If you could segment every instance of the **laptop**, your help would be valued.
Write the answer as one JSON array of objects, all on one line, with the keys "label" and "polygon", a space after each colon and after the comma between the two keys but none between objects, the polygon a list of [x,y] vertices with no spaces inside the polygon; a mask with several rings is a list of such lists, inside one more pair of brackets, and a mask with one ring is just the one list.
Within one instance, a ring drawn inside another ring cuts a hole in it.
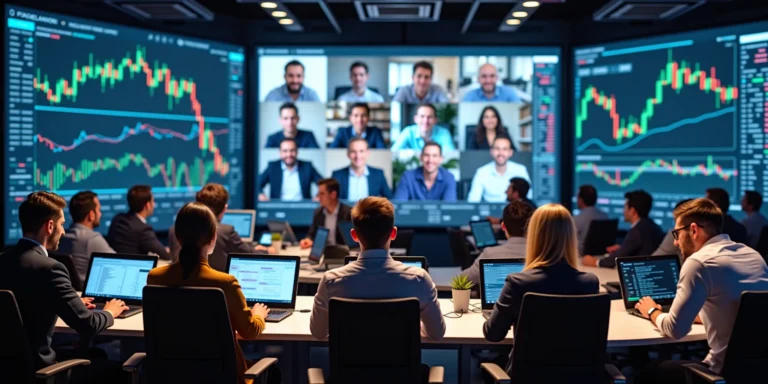
[{"label": "laptop", "polygon": [[521,258],[513,259],[482,259],[479,264],[480,270],[480,282],[481,304],[483,317],[487,319],[489,318],[504,286],[507,276],[513,273],[517,273],[522,271],[525,265],[525,260]]},{"label": "laptop", "polygon": [[89,265],[83,290],[82,297],[92,297],[97,310],[103,310],[104,304],[111,299],[119,299],[125,302],[129,309],[120,314],[119,318],[126,318],[142,312],[142,305],[143,289],[146,285],[149,271],[157,266],[158,257],[154,256],[142,255],[93,253]]},{"label": "laptop", "polygon": [[634,307],[640,298],[648,296],[652,298],[657,304],[661,305],[664,312],[668,312],[676,293],[680,269],[680,261],[677,255],[622,257],[616,259],[616,264],[619,274],[622,296],[627,312],[633,315],[643,317]]},{"label": "laptop", "polygon": [[343,238],[345,245],[348,246],[350,250],[354,250],[359,251],[360,245],[352,238],[351,231],[353,227],[353,223],[350,221],[339,221],[337,224],[339,230]]},{"label": "laptop", "polygon": [[[408,266],[416,267],[424,269],[426,271],[428,271],[428,266],[426,257],[422,256],[392,256],[393,259],[402,263]],[[344,259],[344,266],[350,263],[353,261],[357,260],[357,256],[346,256]]]},{"label": "laptop", "polygon": [[228,255],[227,272],[237,278],[247,302],[250,307],[259,302],[270,307],[270,312],[265,320],[269,322],[279,322],[293,314],[295,307],[297,293],[300,262],[300,256],[263,255],[255,254],[240,254],[234,253]]},{"label": "laptop", "polygon": [[254,241],[255,234],[254,234],[256,211],[254,210],[245,210],[227,209],[222,218],[221,223],[224,224],[232,225],[238,234],[244,242],[251,243]]},{"label": "laptop", "polygon": [[329,230],[324,227],[318,227],[316,231],[315,236],[313,240],[313,244],[310,250],[309,257],[310,263],[315,264],[319,264],[322,258],[323,252],[325,248],[329,234]]},{"label": "laptop", "polygon": [[478,250],[481,250],[487,247],[499,245],[497,241],[491,222],[487,220],[470,221],[470,229],[474,239],[475,245]]},{"label": "laptop", "polygon": [[288,243],[292,245],[298,244],[298,240],[290,224],[286,221],[272,221],[268,220],[267,223],[268,230],[273,233],[281,233],[282,237],[284,243]]},{"label": "laptop", "polygon": [[271,246],[272,244],[272,233],[270,232],[263,232],[260,237],[259,241],[259,245],[267,246]]}]

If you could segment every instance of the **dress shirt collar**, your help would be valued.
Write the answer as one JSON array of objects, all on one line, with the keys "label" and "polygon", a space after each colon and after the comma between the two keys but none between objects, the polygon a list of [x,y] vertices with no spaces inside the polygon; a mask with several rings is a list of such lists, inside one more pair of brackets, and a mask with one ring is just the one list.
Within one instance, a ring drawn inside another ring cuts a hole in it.
[{"label": "dress shirt collar", "polygon": [[513,236],[508,238],[505,244],[506,245],[510,245],[514,244],[515,245],[525,245],[526,243],[526,237]]},{"label": "dress shirt collar", "polygon": [[140,215],[141,214],[136,213],[135,215],[137,216],[142,223],[147,224],[147,219]]},{"label": "dress shirt collar", "polygon": [[702,247],[702,249],[707,246],[710,245],[720,242],[725,241],[731,241],[729,235],[725,234],[722,234],[711,237],[707,242],[706,241]]},{"label": "dress shirt collar", "polygon": [[[283,95],[286,97],[293,99],[293,96],[289,93],[287,84],[283,84],[280,89]],[[299,92],[298,97],[294,100],[299,101],[304,96],[305,92],[305,87],[306,86],[302,85]]]},{"label": "dress shirt collar", "polygon": [[[358,137],[357,134],[356,130],[355,130],[354,126],[349,126],[350,134],[350,136],[351,138]],[[367,132],[369,128],[367,125],[363,130],[360,136],[359,137],[365,139],[367,136]]]},{"label": "dress shirt collar", "polygon": [[27,237],[22,237],[21,241],[22,240],[23,240],[36,244],[36,246],[40,248],[46,257],[49,257],[47,249],[42,245],[42,244],[35,240]]},{"label": "dress shirt collar", "polygon": [[323,208],[323,212],[327,215],[339,216],[338,215],[340,209],[341,203],[342,202],[338,201],[337,202],[336,206],[333,212],[329,212],[326,208]]},{"label": "dress shirt collar", "polygon": [[[349,172],[350,176],[355,177],[357,177],[357,175],[351,166],[349,168]],[[369,174],[369,169],[366,164],[366,166],[364,168],[363,176],[366,176],[366,178]]]},{"label": "dress shirt collar", "polygon": [[631,228],[634,228],[639,222],[643,220],[642,218],[641,218],[637,220],[631,224]]},{"label": "dress shirt collar", "polygon": [[[424,170],[423,166],[416,169],[418,170],[416,173],[416,179],[421,181],[423,182],[425,181],[424,174]],[[440,166],[437,171],[436,181],[442,181],[443,177],[442,170],[444,169]]]},{"label": "dress shirt collar", "polygon": [[384,258],[388,258],[390,257],[389,253],[387,249],[372,249],[370,250],[366,250],[361,252],[358,256],[358,260],[367,259]]},{"label": "dress shirt collar", "polygon": [[298,160],[297,163],[292,167],[293,168],[289,170],[286,164],[282,161],[281,160],[280,164],[283,171],[293,172],[297,170]]},{"label": "dress shirt collar", "polygon": [[431,100],[433,91],[434,91],[434,85],[430,85],[427,92],[423,98],[419,98],[416,93],[415,88],[415,87],[412,83],[409,90],[411,95],[413,99],[420,101],[426,101],[424,102]]}]

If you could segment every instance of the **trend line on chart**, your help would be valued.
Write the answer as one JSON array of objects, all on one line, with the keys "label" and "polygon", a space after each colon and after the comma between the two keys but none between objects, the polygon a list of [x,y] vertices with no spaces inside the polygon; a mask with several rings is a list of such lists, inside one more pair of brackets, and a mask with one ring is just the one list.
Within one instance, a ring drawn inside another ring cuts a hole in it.
[{"label": "trend line on chart", "polygon": [[576,118],[576,137],[581,139],[583,131],[583,124],[588,118],[588,104],[592,102],[608,112],[612,122],[612,136],[619,144],[626,138],[630,139],[637,135],[645,135],[648,131],[648,122],[654,115],[656,105],[663,103],[664,99],[664,88],[669,87],[679,93],[684,86],[698,86],[698,89],[708,93],[712,92],[715,96],[715,106],[719,109],[722,104],[729,103],[738,98],[738,88],[733,86],[724,86],[716,76],[716,67],[711,67],[709,72],[700,69],[700,63],[695,63],[693,67],[684,61],[678,62],[672,59],[672,50],[668,50],[668,59],[665,68],[660,71],[659,77],[655,84],[655,95],[646,100],[644,109],[641,113],[639,119],[634,116],[624,118],[617,113],[617,102],[614,95],[606,96],[604,92],[591,85],[586,88],[579,104],[580,111]]},{"label": "trend line on chart", "polygon": [[[67,145],[57,143],[39,134],[37,136],[37,140],[55,153],[70,151],[87,142],[92,141],[108,144],[118,144],[130,137],[146,134],[155,139],[159,140],[176,138],[185,141],[190,141],[196,138],[200,131],[196,124],[192,125],[189,133],[185,134],[169,129],[159,128],[152,125],[138,122],[134,128],[124,126],[120,135],[114,137],[97,134],[89,134],[83,129],[78,135],[71,144]],[[217,136],[228,133],[228,129],[213,130],[207,129],[203,129],[204,135],[208,135]]]},{"label": "trend line on chart", "polygon": [[644,161],[640,166],[636,167],[628,177],[622,178],[622,170],[617,168],[615,171],[607,171],[599,165],[591,162],[581,163],[577,164],[576,169],[577,172],[591,171],[596,177],[601,179],[610,185],[621,187],[626,187],[636,182],[644,173],[648,173],[656,171],[662,171],[677,176],[711,176],[715,175],[726,181],[733,177],[738,177],[738,170],[725,170],[720,165],[715,163],[712,156],[707,156],[706,163],[687,167],[680,166],[677,159],[670,162],[663,159],[649,160]]},{"label": "trend line on chart", "polygon": [[105,157],[94,161],[83,159],[77,167],[70,167],[58,162],[49,170],[41,170],[35,161],[34,166],[35,184],[55,191],[67,182],[78,183],[86,180],[98,172],[113,171],[123,172],[130,167],[143,167],[150,178],[161,176],[165,187],[181,187],[182,183],[188,186],[204,185],[212,175],[217,174],[224,177],[229,171],[229,163],[223,162],[221,169],[216,171],[214,161],[206,161],[196,156],[190,164],[183,162],[177,163],[175,159],[170,156],[165,163],[152,164],[142,154],[126,153],[118,158]]}]

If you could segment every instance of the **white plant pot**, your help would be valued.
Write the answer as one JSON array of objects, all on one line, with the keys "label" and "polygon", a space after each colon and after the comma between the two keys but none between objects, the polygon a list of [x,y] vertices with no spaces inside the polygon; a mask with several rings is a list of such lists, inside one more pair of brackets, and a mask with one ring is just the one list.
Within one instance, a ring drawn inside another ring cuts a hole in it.
[{"label": "white plant pot", "polygon": [[469,306],[470,294],[471,290],[458,290],[452,289],[452,297],[454,309],[454,312],[459,313],[469,313]]},{"label": "white plant pot", "polygon": [[272,246],[273,246],[277,249],[278,253],[282,248],[282,243],[284,243],[280,240],[273,240],[272,242]]}]

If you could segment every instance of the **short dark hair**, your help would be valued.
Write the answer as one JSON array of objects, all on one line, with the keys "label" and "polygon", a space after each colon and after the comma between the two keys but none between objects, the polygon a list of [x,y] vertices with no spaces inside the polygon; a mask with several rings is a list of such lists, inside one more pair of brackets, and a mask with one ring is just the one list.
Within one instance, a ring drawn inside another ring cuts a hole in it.
[{"label": "short dark hair", "polygon": [[207,183],[196,195],[196,201],[206,205],[213,213],[217,217],[224,211],[227,205],[229,197],[228,191],[226,189],[223,185],[216,183]]},{"label": "short dark hair", "polygon": [[305,67],[304,66],[300,61],[296,60],[290,60],[284,67],[284,72],[288,72],[287,71],[290,66],[300,66],[304,71]]},{"label": "short dark hair", "polygon": [[419,104],[416,109],[416,113],[418,113],[418,110],[424,107],[431,108],[435,116],[437,116],[437,111],[436,106],[430,103],[422,103],[424,104]]},{"label": "short dark hair", "polygon": [[293,109],[297,116],[299,114],[297,106],[293,103],[289,102],[286,102],[281,105],[279,109],[279,116],[282,112],[282,110],[287,109]]},{"label": "short dark hair", "polygon": [[371,147],[366,139],[361,137],[356,136],[352,138],[347,142],[347,149],[351,148],[352,144],[356,142],[362,142],[366,144],[366,147]]},{"label": "short dark hair", "polygon": [[370,108],[368,104],[363,102],[356,102],[350,106],[348,110],[348,114],[351,114],[354,109],[357,108],[363,108],[366,110],[366,114],[370,116]]},{"label": "short dark hair", "polygon": [[416,72],[418,68],[422,68],[430,71],[430,75],[434,72],[433,67],[429,62],[425,61],[417,61],[413,66],[413,73],[417,73]]},{"label": "short dark hair", "polygon": [[512,186],[512,190],[517,192],[523,197],[527,196],[530,189],[530,183],[526,180],[522,178],[518,177],[510,178],[510,183]]},{"label": "short dark hair", "polygon": [[714,202],[720,209],[724,215],[728,213],[730,205],[730,197],[728,193],[725,189],[719,188],[707,188],[706,191],[706,197]]},{"label": "short dark hair", "polygon": [[713,235],[721,234],[724,218],[724,214],[717,204],[711,200],[706,198],[699,198],[684,203],[674,209],[673,216],[676,220],[680,220],[681,224],[685,226],[695,223],[699,226],[714,231]]},{"label": "short dark hair", "polygon": [[338,181],[336,179],[332,178],[325,178],[320,180],[317,183],[318,187],[322,185],[324,185],[329,193],[334,192],[336,192],[338,198],[338,195],[340,191],[340,185]]},{"label": "short dark hair", "polygon": [[78,223],[84,221],[90,212],[94,211],[96,208],[96,200],[97,194],[91,191],[81,191],[72,196],[69,202],[69,212],[74,223]]},{"label": "short dark hair", "polygon": [[394,225],[395,210],[392,204],[388,199],[380,197],[367,197],[358,201],[353,208],[351,213],[353,225],[358,237],[361,246],[366,249],[379,249],[384,247],[388,241]]},{"label": "short dark hair", "polygon": [[131,213],[137,213],[143,210],[146,205],[152,200],[151,186],[147,185],[135,185],[129,189],[127,194],[127,198],[129,209]]},{"label": "short dark hair", "polygon": [[643,190],[636,190],[625,193],[625,198],[627,201],[627,206],[630,208],[634,208],[638,215],[642,218],[647,218],[651,210],[653,202],[652,196]]},{"label": "short dark hair", "polygon": [[762,205],[763,199],[760,193],[756,191],[750,190],[745,192],[745,197],[747,204],[751,206],[753,210],[758,211],[760,210]]},{"label": "short dark hair", "polygon": [[283,138],[280,142],[278,146],[278,148],[280,148],[284,142],[289,142],[293,143],[296,148],[298,148],[298,145],[295,139],[291,138]]},{"label": "short dark hair", "polygon": [[364,68],[366,73],[368,73],[369,69],[366,63],[365,63],[361,61],[356,61],[351,64],[349,71],[352,72],[356,67],[360,67]]},{"label": "short dark hair", "polygon": [[431,141],[427,141],[422,148],[421,154],[423,155],[426,148],[430,146],[433,146],[438,148],[440,155],[442,155],[442,147],[437,142]]},{"label": "short dark hair", "polygon": [[512,201],[503,209],[502,220],[509,236],[516,237],[524,237],[526,232],[526,228],[529,220],[533,214],[534,209],[531,205],[519,200]]},{"label": "short dark hair", "polygon": [[55,193],[44,191],[32,192],[27,196],[26,200],[21,203],[18,210],[18,215],[21,227],[23,233],[37,233],[48,221],[60,219],[63,215],[62,210],[66,207],[66,203],[65,199]]},{"label": "short dark hair", "polygon": [[579,189],[577,197],[583,201],[586,206],[590,207],[595,205],[597,201],[597,192],[594,186],[590,185],[581,185]]}]

